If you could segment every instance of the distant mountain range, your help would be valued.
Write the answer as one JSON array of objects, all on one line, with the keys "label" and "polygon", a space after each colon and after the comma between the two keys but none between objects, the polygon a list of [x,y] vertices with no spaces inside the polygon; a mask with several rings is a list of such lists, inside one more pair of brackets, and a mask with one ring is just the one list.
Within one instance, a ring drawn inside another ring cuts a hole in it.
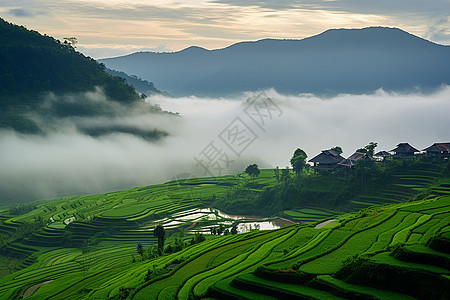
[{"label": "distant mountain range", "polygon": [[266,39],[253,42],[241,42],[222,49],[208,50],[198,47],[190,47],[178,52],[166,53],[140,52],[125,56],[100,60],[109,68],[136,75],[144,79],[151,80],[159,88],[175,95],[223,96],[250,90],[272,88],[285,93],[312,93],[325,96],[330,96],[342,93],[367,93],[382,88],[389,91],[414,91],[431,92],[443,84],[450,84],[450,46],[439,45],[418,37],[396,28],[372,27],[361,29],[338,29],[328,30],[318,35],[300,40],[284,40]]}]

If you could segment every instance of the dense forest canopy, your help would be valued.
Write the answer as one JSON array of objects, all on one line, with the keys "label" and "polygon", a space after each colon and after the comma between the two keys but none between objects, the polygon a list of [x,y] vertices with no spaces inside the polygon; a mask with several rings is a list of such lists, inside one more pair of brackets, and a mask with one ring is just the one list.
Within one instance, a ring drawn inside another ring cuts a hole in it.
[{"label": "dense forest canopy", "polygon": [[24,132],[33,132],[38,131],[32,123],[22,115],[29,111],[35,111],[44,101],[44,95],[50,92],[59,95],[67,93],[92,92],[100,88],[108,100],[127,105],[141,101],[140,97],[132,86],[128,85],[125,79],[106,73],[104,65],[76,51],[69,41],[62,42],[50,37],[17,25],[12,24],[0,18],[0,107],[1,115],[0,127],[7,127]]}]

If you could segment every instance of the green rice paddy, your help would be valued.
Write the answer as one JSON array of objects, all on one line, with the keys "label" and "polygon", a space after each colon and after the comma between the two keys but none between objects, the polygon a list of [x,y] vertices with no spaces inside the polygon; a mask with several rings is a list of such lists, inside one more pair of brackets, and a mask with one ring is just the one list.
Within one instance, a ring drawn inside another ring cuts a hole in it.
[{"label": "green rice paddy", "polygon": [[[25,295],[29,299],[173,299],[211,298],[220,299],[240,298],[251,299],[300,298],[315,299],[371,298],[390,299],[421,297],[436,298],[450,282],[450,254],[444,251],[450,229],[450,182],[448,178],[441,178],[431,170],[424,169],[412,174],[396,174],[394,184],[374,194],[362,195],[348,204],[347,212],[320,207],[299,207],[283,211],[281,215],[300,223],[274,230],[255,230],[235,235],[208,236],[204,242],[187,247],[174,253],[152,258],[141,258],[136,249],[137,243],[141,243],[146,252],[157,245],[157,239],[153,235],[154,225],[161,224],[166,228],[167,238],[166,245],[174,243],[176,238],[188,244],[196,232],[207,232],[211,226],[222,226],[229,228],[237,222],[261,221],[245,217],[235,218],[208,207],[213,198],[225,193],[230,186],[239,185],[243,179],[240,175],[215,178],[198,178],[98,195],[64,197],[36,202],[36,209],[22,215],[12,216],[4,209],[1,213],[0,233],[4,239],[21,230],[24,224],[43,218],[45,224],[40,230],[6,244],[1,250],[0,299],[18,299]],[[272,170],[262,170],[260,178],[253,180],[262,187],[275,184]],[[427,283],[423,289],[405,289],[401,276],[393,277],[385,274],[406,274],[409,284],[420,287],[422,281]],[[430,191],[425,200],[413,201],[418,188]],[[326,220],[336,219],[327,226],[315,226]]]}]

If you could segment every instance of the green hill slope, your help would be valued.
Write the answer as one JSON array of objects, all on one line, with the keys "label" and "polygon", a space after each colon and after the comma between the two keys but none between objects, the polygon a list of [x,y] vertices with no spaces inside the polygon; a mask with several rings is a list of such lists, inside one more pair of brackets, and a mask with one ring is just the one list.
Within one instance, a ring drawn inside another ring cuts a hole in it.
[{"label": "green hill slope", "polygon": [[[437,178],[425,188],[429,199],[404,203],[402,198],[391,197],[399,203],[369,207],[357,212],[328,216],[316,222],[294,225],[271,231],[257,230],[242,234],[221,236],[207,235],[207,241],[188,246],[198,233],[221,225],[229,230],[235,223],[256,222],[252,217],[236,218],[208,208],[216,199],[247,180],[242,175],[172,181],[165,184],[100,195],[69,197],[35,202],[30,205],[0,212],[0,231],[2,244],[0,256],[1,284],[0,299],[16,298],[25,293],[32,299],[50,298],[55,299],[168,299],[177,297],[181,299],[210,297],[219,298],[269,299],[282,297],[315,299],[352,298],[384,299],[404,297],[439,298],[448,286],[449,274],[448,234],[450,230],[450,191],[446,190],[450,182],[447,177]],[[166,246],[177,252],[158,257],[154,252],[157,242],[151,231],[157,223],[166,227],[167,237]],[[262,170],[260,177],[250,181],[260,190],[276,185],[272,170]],[[135,248],[139,242],[143,245],[144,253],[142,259]],[[317,214],[320,208],[310,208],[302,213]],[[415,186],[423,180],[408,183]],[[410,284],[414,285],[415,289],[404,288]]]},{"label": "green hill slope", "polygon": [[234,187],[227,195],[220,197],[213,203],[214,207],[232,213],[239,214],[280,215],[298,222],[309,222],[332,216],[340,212],[354,211],[374,205],[408,201],[418,196],[440,195],[437,189],[429,188],[439,181],[450,168],[449,164],[433,162],[426,157],[420,157],[412,160],[387,160],[383,162],[371,162],[366,165],[357,166],[352,172],[341,171],[334,174],[322,173],[316,173],[310,170],[296,175],[291,173],[290,178],[279,180],[268,186],[261,186],[252,183],[239,187]]}]

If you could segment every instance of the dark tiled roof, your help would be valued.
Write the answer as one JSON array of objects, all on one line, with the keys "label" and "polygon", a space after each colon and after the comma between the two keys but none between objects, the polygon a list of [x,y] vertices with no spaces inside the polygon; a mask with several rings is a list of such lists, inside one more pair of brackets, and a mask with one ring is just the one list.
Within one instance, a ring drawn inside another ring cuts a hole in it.
[{"label": "dark tiled roof", "polygon": [[356,161],[364,157],[365,155],[366,157],[366,153],[360,152],[355,152],[355,153],[351,155],[351,156],[347,159]]},{"label": "dark tiled roof", "polygon": [[337,164],[344,166],[351,167],[355,165],[356,165],[357,161],[362,158],[366,156],[368,154],[360,152],[356,152],[349,157],[350,158],[345,159],[339,163]]},{"label": "dark tiled roof", "polygon": [[337,164],[342,166],[351,167],[353,166],[357,163],[354,161],[349,160],[351,159],[344,159],[344,160]]},{"label": "dark tiled roof", "polygon": [[339,156],[339,154],[334,150],[333,150],[329,149],[331,150],[327,150],[321,151],[328,155],[331,155],[335,157]]},{"label": "dark tiled roof", "polygon": [[439,152],[441,151],[439,147],[438,147],[434,144],[424,149],[423,150],[423,151],[432,152]]},{"label": "dark tiled roof", "polygon": [[423,149],[423,151],[438,152],[442,151],[445,152],[450,152],[450,143],[435,143],[429,147],[425,149]]},{"label": "dark tiled roof", "polygon": [[409,153],[420,152],[419,150],[413,147],[407,143],[399,143],[396,148],[391,150],[391,152],[400,153]]},{"label": "dark tiled roof", "polygon": [[333,150],[324,150],[319,154],[313,158],[308,161],[310,162],[322,164],[336,164],[345,159]]},{"label": "dark tiled roof", "polygon": [[385,151],[380,151],[375,154],[373,155],[376,157],[388,157],[392,156],[389,152]]}]

